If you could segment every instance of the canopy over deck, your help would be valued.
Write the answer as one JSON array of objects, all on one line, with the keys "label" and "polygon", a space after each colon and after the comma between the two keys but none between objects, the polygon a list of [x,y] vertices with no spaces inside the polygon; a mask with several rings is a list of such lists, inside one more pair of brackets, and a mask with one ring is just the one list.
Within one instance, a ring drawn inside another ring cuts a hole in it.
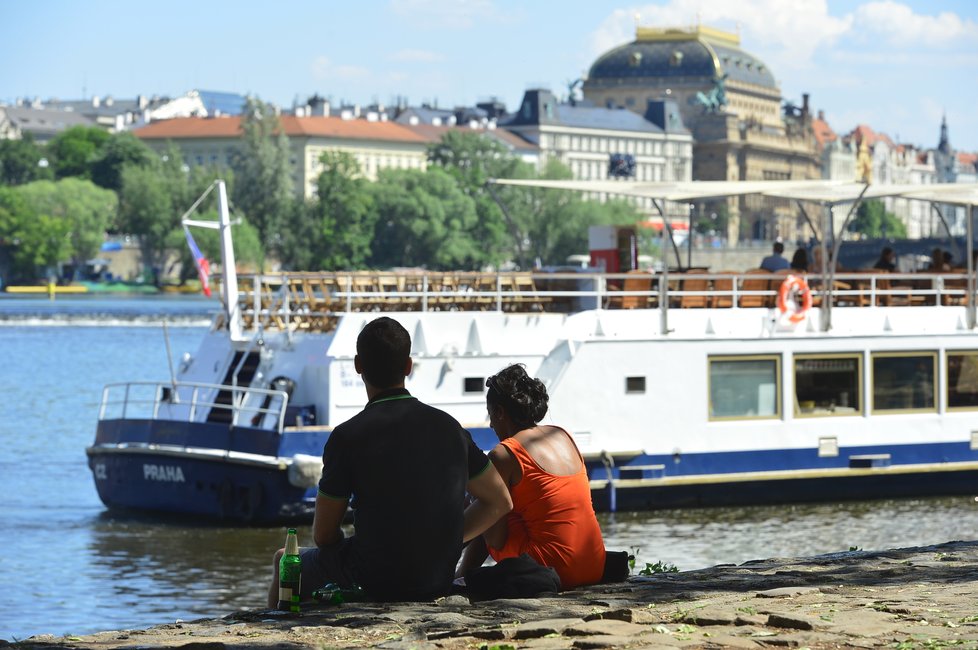
[{"label": "canopy over deck", "polygon": [[978,184],[892,185],[829,180],[765,181],[699,181],[677,182],[638,182],[615,180],[548,180],[490,179],[492,184],[569,190],[582,192],[611,194],[674,202],[689,202],[752,194],[802,201],[809,201],[831,206],[870,198],[895,197],[964,206],[978,206]]},{"label": "canopy over deck", "polygon": [[[652,199],[669,229],[662,202],[691,202],[752,194],[797,201],[823,249],[823,275],[827,270],[830,280],[823,291],[830,292],[841,240],[835,240],[831,256],[825,255],[826,239],[818,233],[826,233],[825,220],[821,228],[816,228],[801,202],[818,203],[829,216],[834,205],[851,205],[842,228],[849,222],[862,200],[886,197],[893,197],[930,202],[951,234],[938,205],[964,206],[970,213],[966,220],[968,285],[966,302],[968,327],[974,330],[976,323],[974,256],[973,245],[975,208],[978,204],[978,183],[917,185],[901,184],[868,184],[860,182],[831,180],[743,181],[640,182],[623,180],[550,180],[490,179],[487,184],[491,192],[493,184],[577,191]],[[824,297],[822,327],[831,329],[831,300]],[[679,252],[673,239],[673,245],[678,260]],[[826,262],[829,258],[833,262],[826,268]]]}]

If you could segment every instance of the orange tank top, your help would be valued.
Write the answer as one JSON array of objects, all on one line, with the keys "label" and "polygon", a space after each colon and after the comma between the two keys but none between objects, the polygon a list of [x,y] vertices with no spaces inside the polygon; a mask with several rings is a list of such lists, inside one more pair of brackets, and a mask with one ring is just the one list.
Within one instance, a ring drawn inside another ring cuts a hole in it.
[{"label": "orange tank top", "polygon": [[514,506],[508,517],[508,534],[506,543],[502,549],[488,548],[495,561],[526,553],[542,564],[556,569],[564,589],[600,582],[604,568],[605,550],[600,529],[594,513],[586,469],[583,465],[577,474],[561,476],[544,471],[514,437],[500,442],[516,457],[522,472],[522,479],[510,489]]}]

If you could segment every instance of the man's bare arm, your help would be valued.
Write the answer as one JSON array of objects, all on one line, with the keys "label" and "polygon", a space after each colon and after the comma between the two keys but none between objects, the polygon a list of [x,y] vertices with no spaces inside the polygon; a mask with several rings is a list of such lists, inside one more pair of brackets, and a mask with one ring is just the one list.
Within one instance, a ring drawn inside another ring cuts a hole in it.
[{"label": "man's bare arm", "polygon": [[344,535],[340,527],[346,512],[348,504],[348,499],[337,499],[318,494],[316,500],[313,527],[313,536],[315,544],[319,547],[329,546],[343,539]]},{"label": "man's bare arm", "polygon": [[485,471],[467,483],[467,491],[476,499],[465,509],[463,528],[463,542],[466,542],[481,534],[512,509],[512,501],[507,487],[494,466],[490,463]]}]

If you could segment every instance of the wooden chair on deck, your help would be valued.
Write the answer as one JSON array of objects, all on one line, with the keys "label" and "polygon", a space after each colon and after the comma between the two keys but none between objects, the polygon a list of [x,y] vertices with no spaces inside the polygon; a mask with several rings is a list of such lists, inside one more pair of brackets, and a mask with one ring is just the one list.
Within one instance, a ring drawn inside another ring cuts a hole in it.
[{"label": "wooden chair on deck", "polygon": [[697,269],[690,269],[682,275],[680,283],[680,290],[681,294],[679,304],[679,308],[704,308],[708,306],[710,300],[709,289],[710,280],[706,276],[706,271]]},{"label": "wooden chair on deck", "polygon": [[609,294],[608,308],[633,309],[640,309],[647,308],[650,303],[650,295],[622,295],[629,292],[651,292],[653,275],[641,270],[632,270],[627,273],[622,286],[622,294],[614,293]]},{"label": "wooden chair on deck", "polygon": [[733,307],[734,301],[733,293],[735,285],[736,275],[736,271],[718,271],[713,280],[713,288],[714,294],[711,300],[711,306],[714,308],[729,308]]},{"label": "wooden chair on deck", "polygon": [[[741,294],[739,298],[739,307],[746,308],[771,307],[774,303],[774,297],[768,294],[771,288],[773,274],[769,271],[760,268],[747,270],[741,281]],[[779,277],[776,281],[780,284],[783,279]]]}]

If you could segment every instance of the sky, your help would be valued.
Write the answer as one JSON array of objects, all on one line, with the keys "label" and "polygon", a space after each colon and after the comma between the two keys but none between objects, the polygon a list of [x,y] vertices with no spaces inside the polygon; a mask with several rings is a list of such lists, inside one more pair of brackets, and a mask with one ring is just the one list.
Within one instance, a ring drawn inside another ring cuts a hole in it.
[{"label": "sky", "polygon": [[517,109],[526,88],[545,87],[561,95],[602,53],[634,39],[636,27],[684,27],[698,23],[740,33],[742,48],[764,61],[779,81],[784,99],[800,105],[802,93],[809,93],[812,110],[823,110],[831,128],[843,134],[864,123],[898,141],[926,147],[937,146],[942,115],[947,116],[952,147],[978,152],[978,0],[670,0],[634,4],[589,0],[341,0],[254,2],[247,0],[174,0],[152,3],[111,0],[0,0],[0,101],[9,103],[20,97],[79,99],[95,95],[131,98],[139,94],[177,96],[194,89],[249,93],[287,108],[317,92],[335,102],[392,104],[399,96],[415,106],[424,102],[450,108],[498,97],[511,110]]}]

